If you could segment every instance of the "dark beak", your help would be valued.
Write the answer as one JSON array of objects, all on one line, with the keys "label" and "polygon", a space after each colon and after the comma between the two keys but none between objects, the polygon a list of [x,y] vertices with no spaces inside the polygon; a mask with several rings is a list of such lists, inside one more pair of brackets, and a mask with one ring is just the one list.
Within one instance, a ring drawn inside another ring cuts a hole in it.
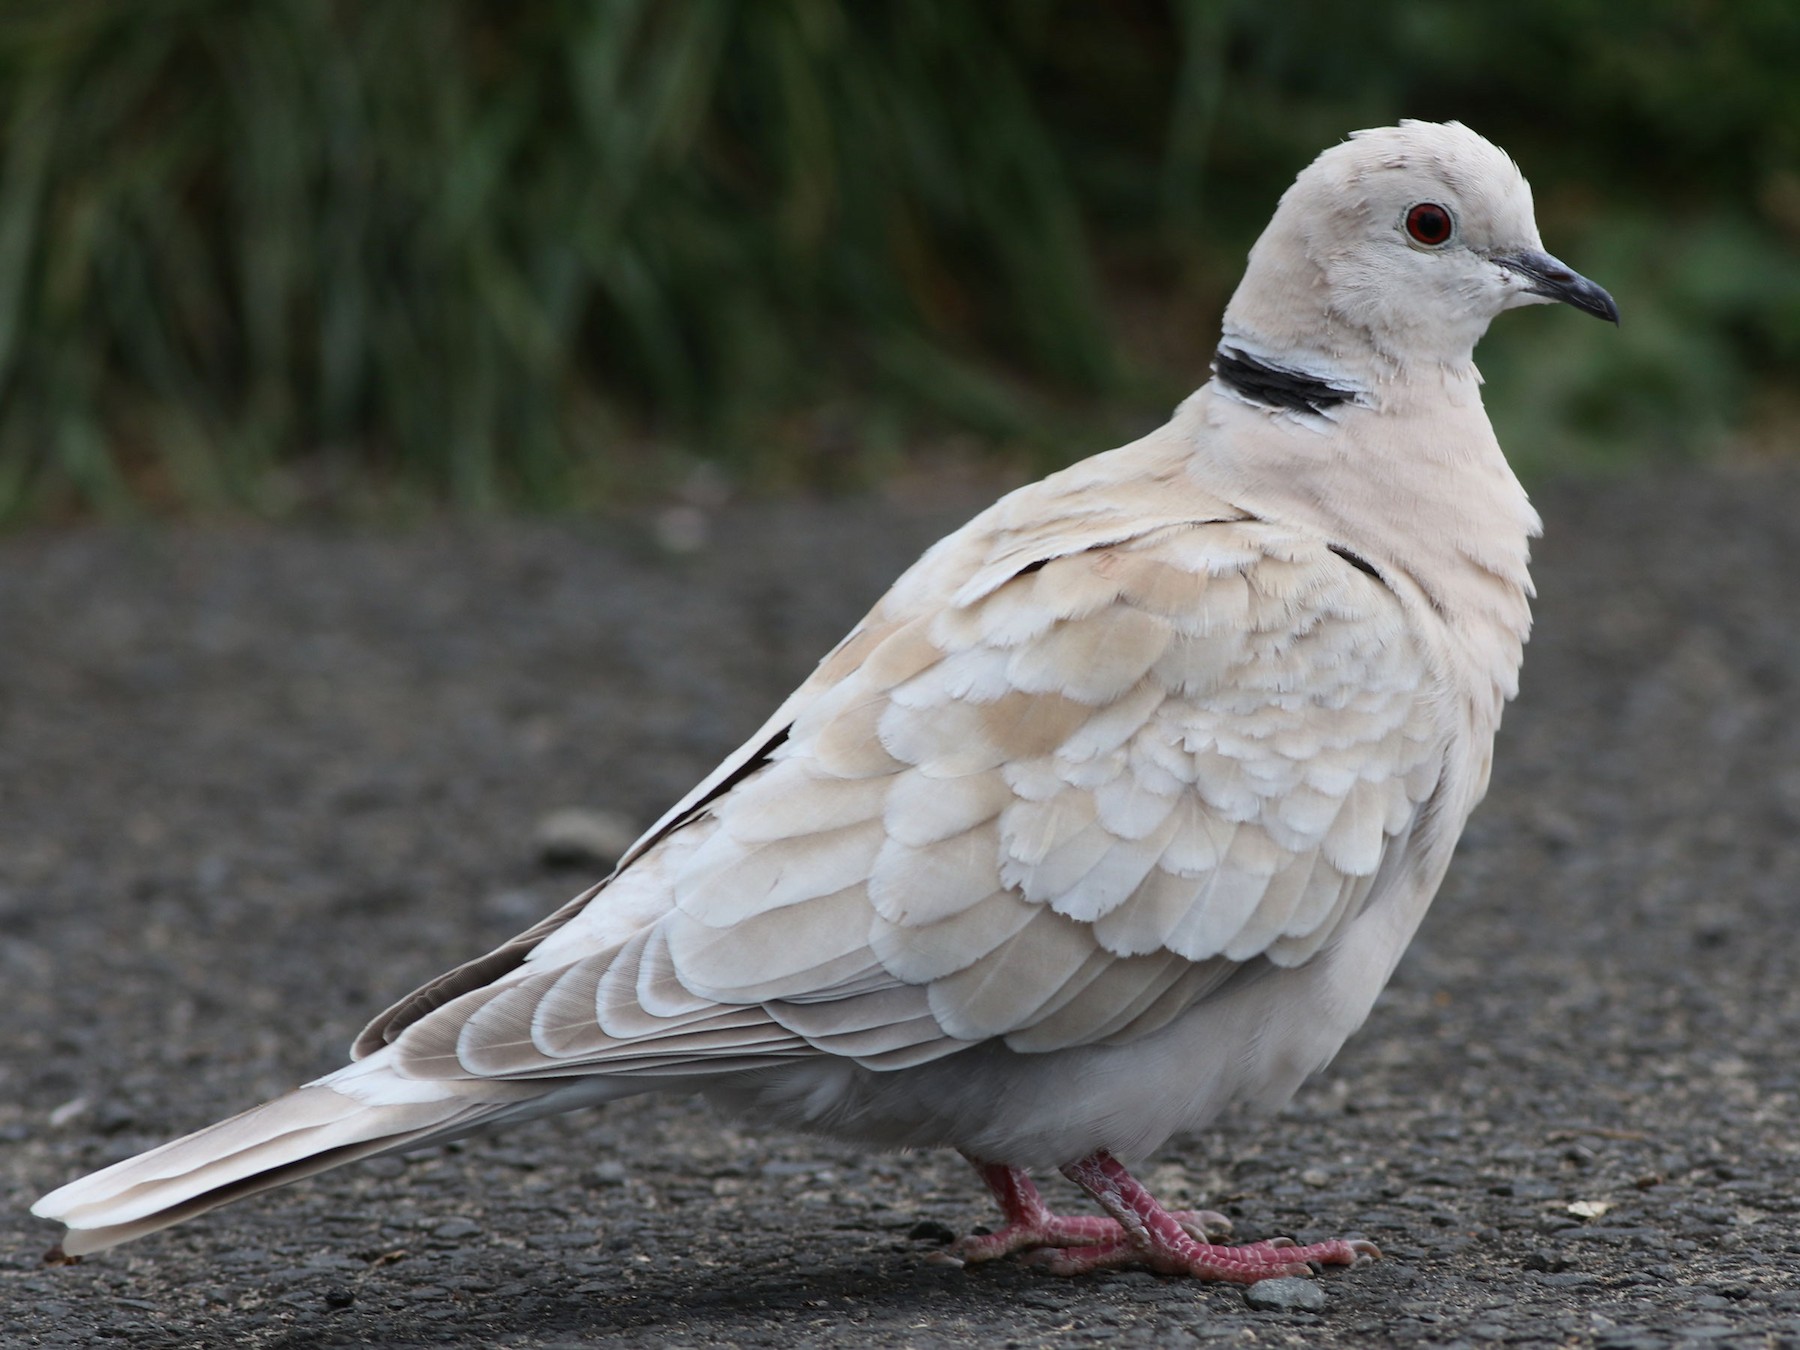
[{"label": "dark beak", "polygon": [[1495,263],[1531,280],[1530,293],[1566,303],[1588,314],[1619,324],[1620,318],[1616,303],[1606,290],[1577,273],[1549,254],[1536,250],[1527,250],[1517,254],[1495,257]]}]

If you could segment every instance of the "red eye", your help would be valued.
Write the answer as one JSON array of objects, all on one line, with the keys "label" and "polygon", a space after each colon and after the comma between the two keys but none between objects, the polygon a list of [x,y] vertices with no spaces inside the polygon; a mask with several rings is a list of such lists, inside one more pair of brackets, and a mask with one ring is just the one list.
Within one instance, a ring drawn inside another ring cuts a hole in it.
[{"label": "red eye", "polygon": [[1451,237],[1453,224],[1450,214],[1444,207],[1431,203],[1422,203],[1412,207],[1407,214],[1405,222],[1407,231],[1413,239],[1427,246],[1441,245]]}]

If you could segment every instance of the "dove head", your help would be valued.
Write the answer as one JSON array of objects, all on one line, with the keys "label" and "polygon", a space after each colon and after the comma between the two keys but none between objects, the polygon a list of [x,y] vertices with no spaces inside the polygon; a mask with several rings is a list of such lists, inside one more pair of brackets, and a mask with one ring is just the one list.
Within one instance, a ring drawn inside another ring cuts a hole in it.
[{"label": "dove head", "polygon": [[1224,317],[1224,343],[1284,367],[1366,387],[1379,380],[1406,379],[1430,368],[1472,373],[1471,352],[1495,314],[1520,305],[1560,301],[1617,323],[1617,308],[1608,294],[1543,251],[1528,185],[1512,160],[1495,145],[1458,123],[1403,122],[1399,126],[1362,131],[1319,155],[1284,195],[1270,224],[1252,250],[1245,275]]}]

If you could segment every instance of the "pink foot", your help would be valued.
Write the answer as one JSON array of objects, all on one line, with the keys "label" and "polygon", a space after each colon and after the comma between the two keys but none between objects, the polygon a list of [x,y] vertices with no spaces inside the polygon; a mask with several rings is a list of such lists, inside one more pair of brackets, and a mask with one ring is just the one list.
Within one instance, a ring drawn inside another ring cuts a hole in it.
[{"label": "pink foot", "polygon": [[[978,1263],[1028,1249],[1054,1249],[1073,1247],[1097,1250],[1128,1242],[1126,1232],[1115,1219],[1092,1216],[1063,1216],[1050,1211],[1029,1176],[1017,1168],[971,1161],[1001,1207],[1006,1223],[996,1232],[963,1236],[948,1249],[947,1255],[963,1263]],[[1232,1224],[1225,1216],[1211,1211],[1171,1211],[1164,1214],[1192,1238],[1200,1242],[1229,1233]]]},{"label": "pink foot", "polygon": [[1062,1170],[1107,1212],[1109,1219],[1052,1215],[1025,1173],[1000,1165],[976,1164],[1005,1213],[1006,1225],[997,1233],[962,1238],[947,1254],[964,1262],[981,1261],[1028,1248],[1027,1261],[1057,1275],[1070,1275],[1126,1265],[1142,1265],[1161,1273],[1248,1284],[1272,1277],[1311,1274],[1311,1264],[1352,1265],[1379,1257],[1378,1248],[1366,1241],[1333,1241],[1302,1247],[1283,1239],[1233,1247],[1212,1244],[1209,1235],[1229,1231],[1229,1223],[1215,1213],[1168,1212],[1109,1154],[1102,1150]]}]

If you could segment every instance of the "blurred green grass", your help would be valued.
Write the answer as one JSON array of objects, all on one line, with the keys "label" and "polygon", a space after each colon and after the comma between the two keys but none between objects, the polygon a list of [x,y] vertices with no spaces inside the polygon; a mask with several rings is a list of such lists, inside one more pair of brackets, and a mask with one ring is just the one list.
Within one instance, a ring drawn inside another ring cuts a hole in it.
[{"label": "blurred green grass", "polygon": [[372,502],[551,508],[587,505],[667,479],[701,456],[760,483],[845,483],[945,439],[1054,462],[1149,424],[1200,378],[1244,252],[1294,171],[1350,129],[1405,117],[1460,118],[1507,147],[1534,179],[1547,245],[1618,296],[1627,324],[1617,336],[1535,310],[1502,323],[1481,350],[1503,439],[1528,472],[1705,453],[1792,409],[1800,333],[1800,7],[1789,0],[1483,0],[1451,6],[1389,0],[1312,0],[1272,8],[1222,0],[536,0],[8,0],[0,30],[0,519],[139,509],[352,509]]}]

